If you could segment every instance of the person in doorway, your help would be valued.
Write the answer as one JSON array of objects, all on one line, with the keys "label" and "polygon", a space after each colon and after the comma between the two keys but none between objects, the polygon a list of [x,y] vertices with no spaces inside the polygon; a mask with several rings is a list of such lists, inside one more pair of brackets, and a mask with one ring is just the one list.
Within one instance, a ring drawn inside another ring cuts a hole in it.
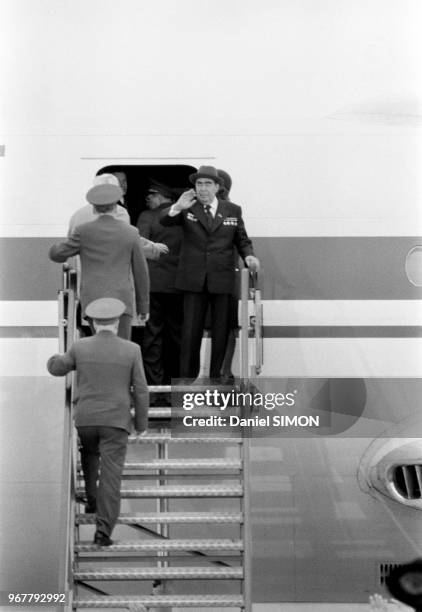
[{"label": "person in doorway", "polygon": [[128,186],[126,173],[122,171],[113,171],[112,173],[118,181],[119,185],[122,190],[122,196],[117,204],[127,211],[128,210],[127,195],[127,190]]},{"label": "person in doorway", "polygon": [[[150,285],[150,316],[145,328],[142,340],[142,350],[146,375],[148,383],[152,385],[169,385],[172,379],[179,378],[180,348],[181,329],[183,316],[183,295],[175,286],[176,275],[182,238],[182,231],[180,226],[165,227],[159,222],[162,211],[170,206],[174,200],[174,195],[172,189],[166,185],[157,181],[151,181],[146,196],[146,202],[148,209],[140,214],[137,224],[140,235],[151,240],[166,244],[169,248],[169,253],[162,256],[158,261],[149,261]],[[156,397],[155,404],[169,404],[168,396],[161,394]]]},{"label": "person in doorway", "polygon": [[[75,211],[69,221],[67,236],[70,236],[77,227],[85,223],[92,221],[96,219],[96,215],[92,206],[88,203]],[[119,183],[116,177],[110,173],[105,173],[94,177],[93,186],[101,184],[111,184],[119,187]],[[129,224],[130,222],[129,216],[125,208],[117,206],[113,214],[117,218]]]},{"label": "person in doorway", "polygon": [[[87,204],[75,211],[69,221],[68,231],[67,236],[69,237],[77,227],[90,221],[94,221],[97,217],[95,210],[90,204]],[[163,254],[167,254],[168,250],[167,245],[160,243],[156,243],[145,238],[141,238],[141,242],[146,258],[156,260]],[[104,184],[108,184],[120,186],[118,176],[121,174],[125,177],[124,173],[102,173],[93,178],[93,186]],[[116,218],[130,225],[130,218],[126,208],[120,200],[112,214]],[[127,186],[126,180],[122,183]]]},{"label": "person in doorway", "polygon": [[183,231],[182,246],[176,278],[176,287],[184,292],[184,316],[181,351],[182,355],[180,377],[186,379],[195,379],[198,375],[200,363],[200,350],[208,302],[211,308],[211,352],[210,377],[212,382],[221,382],[221,369],[226,349],[229,331],[230,295],[234,294],[235,274],[233,262],[236,248],[248,267],[258,271],[260,261],[254,256],[252,243],[247,234],[243,220],[241,207],[231,202],[218,199],[217,195],[223,183],[215,167],[209,166],[201,166],[198,171],[189,176],[194,188],[182,194],[175,204],[163,212],[160,222],[166,226],[181,224]]}]

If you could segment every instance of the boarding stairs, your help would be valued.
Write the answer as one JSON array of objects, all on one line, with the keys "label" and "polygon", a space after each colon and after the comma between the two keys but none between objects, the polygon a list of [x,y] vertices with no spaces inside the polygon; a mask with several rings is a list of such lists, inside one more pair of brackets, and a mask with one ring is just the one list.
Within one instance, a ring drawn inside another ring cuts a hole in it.
[{"label": "boarding stairs", "polygon": [[[66,611],[105,609],[159,612],[208,609],[217,612],[230,609],[251,612],[251,533],[249,513],[249,439],[242,427],[228,435],[175,435],[172,428],[181,414],[181,408],[150,407],[148,435],[142,437],[130,436],[127,457],[123,474],[121,514],[112,536],[114,543],[108,547],[99,547],[93,544],[95,515],[83,514],[83,478],[78,459],[72,413],[73,373],[66,377],[66,410],[65,453],[63,471],[65,484],[63,524],[67,534],[65,555],[66,561],[61,572],[61,583],[70,596]],[[250,287],[251,277],[246,269],[242,274],[241,327],[240,337],[241,375],[239,384],[243,389],[249,376],[259,373],[262,362],[262,313],[259,290]],[[77,301],[76,297],[77,275],[70,267],[63,266],[63,289],[59,292],[60,350],[65,351],[78,336],[76,321]],[[150,387],[151,394],[171,393],[171,387]],[[255,355],[253,367],[249,363],[251,347]],[[250,324],[251,316],[255,317],[252,335]]]}]

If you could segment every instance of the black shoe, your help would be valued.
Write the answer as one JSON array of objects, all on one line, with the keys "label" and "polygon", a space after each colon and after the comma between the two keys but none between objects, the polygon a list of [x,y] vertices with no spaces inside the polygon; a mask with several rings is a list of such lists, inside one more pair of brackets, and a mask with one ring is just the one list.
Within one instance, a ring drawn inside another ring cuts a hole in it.
[{"label": "black shoe", "polygon": [[94,504],[85,503],[85,514],[95,514],[96,512],[96,505]]},{"label": "black shoe", "polygon": [[94,544],[100,546],[109,546],[113,544],[113,540],[108,536],[107,535],[97,531],[94,536]]}]

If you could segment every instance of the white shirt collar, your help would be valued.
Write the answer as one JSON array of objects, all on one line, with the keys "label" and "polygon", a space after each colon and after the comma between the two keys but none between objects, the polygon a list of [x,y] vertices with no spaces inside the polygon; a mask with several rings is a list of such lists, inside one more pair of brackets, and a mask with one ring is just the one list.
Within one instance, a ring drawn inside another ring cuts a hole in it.
[{"label": "white shirt collar", "polygon": [[97,324],[95,328],[96,334],[97,334],[101,332],[109,332],[115,334],[113,335],[117,335],[117,331],[114,324],[110,325],[107,325]]}]

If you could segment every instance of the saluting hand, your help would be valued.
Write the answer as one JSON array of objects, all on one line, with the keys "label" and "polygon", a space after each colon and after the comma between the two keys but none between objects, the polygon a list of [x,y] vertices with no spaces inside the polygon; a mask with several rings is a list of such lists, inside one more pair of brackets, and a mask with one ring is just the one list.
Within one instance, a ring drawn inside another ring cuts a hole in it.
[{"label": "saluting hand", "polygon": [[182,194],[179,198],[174,205],[174,210],[180,211],[191,207],[196,201],[196,193],[194,189],[190,189]]}]

